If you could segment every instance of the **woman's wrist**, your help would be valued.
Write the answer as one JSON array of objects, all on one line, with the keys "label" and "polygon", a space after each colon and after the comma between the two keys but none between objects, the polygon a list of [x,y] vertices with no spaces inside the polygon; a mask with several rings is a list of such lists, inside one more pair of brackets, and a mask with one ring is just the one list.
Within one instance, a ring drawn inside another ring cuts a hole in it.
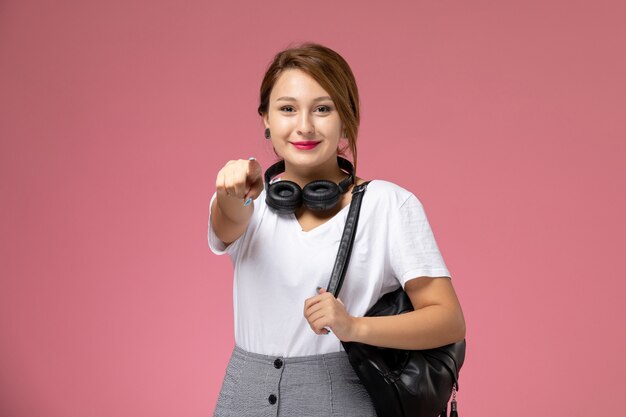
[{"label": "woman's wrist", "polygon": [[350,342],[361,342],[366,339],[367,329],[367,322],[366,318],[362,317],[353,317],[353,322],[351,328],[352,329],[351,333]]}]

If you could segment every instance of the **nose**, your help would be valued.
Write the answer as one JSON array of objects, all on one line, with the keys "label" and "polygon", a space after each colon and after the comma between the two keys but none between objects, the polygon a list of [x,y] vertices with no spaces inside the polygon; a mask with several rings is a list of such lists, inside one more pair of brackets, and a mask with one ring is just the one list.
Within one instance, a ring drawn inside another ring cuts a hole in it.
[{"label": "nose", "polygon": [[311,115],[306,112],[302,112],[299,120],[298,127],[298,134],[305,136],[311,135],[315,132],[313,121],[312,123]]}]

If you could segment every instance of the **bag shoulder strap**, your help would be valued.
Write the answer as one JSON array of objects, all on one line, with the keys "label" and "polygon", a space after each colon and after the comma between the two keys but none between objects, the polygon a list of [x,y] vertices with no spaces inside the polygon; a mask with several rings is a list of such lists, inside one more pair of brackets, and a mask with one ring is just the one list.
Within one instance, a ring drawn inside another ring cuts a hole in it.
[{"label": "bag shoulder strap", "polygon": [[362,199],[367,186],[372,181],[370,180],[354,187],[352,191],[352,198],[345,226],[343,232],[337,255],[329,283],[326,290],[337,298],[341,289],[345,276],[349,262],[357,227]]}]

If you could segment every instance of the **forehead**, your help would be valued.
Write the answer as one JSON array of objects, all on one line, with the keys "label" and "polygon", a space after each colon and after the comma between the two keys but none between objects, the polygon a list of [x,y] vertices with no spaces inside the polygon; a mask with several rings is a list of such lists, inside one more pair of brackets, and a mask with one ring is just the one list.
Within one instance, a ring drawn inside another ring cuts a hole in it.
[{"label": "forehead", "polygon": [[296,69],[289,69],[283,71],[279,76],[270,95],[272,101],[279,97],[284,96],[290,96],[296,98],[307,98],[311,96],[327,96],[329,95],[314,78],[302,70]]}]

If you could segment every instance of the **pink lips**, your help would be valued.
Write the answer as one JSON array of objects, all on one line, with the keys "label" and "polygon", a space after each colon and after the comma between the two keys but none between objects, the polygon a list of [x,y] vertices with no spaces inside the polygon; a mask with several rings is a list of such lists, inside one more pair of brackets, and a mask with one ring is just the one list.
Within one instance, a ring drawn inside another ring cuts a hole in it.
[{"label": "pink lips", "polygon": [[321,142],[309,141],[304,141],[300,142],[293,142],[292,145],[293,145],[298,149],[305,150],[309,150],[314,148]]}]

